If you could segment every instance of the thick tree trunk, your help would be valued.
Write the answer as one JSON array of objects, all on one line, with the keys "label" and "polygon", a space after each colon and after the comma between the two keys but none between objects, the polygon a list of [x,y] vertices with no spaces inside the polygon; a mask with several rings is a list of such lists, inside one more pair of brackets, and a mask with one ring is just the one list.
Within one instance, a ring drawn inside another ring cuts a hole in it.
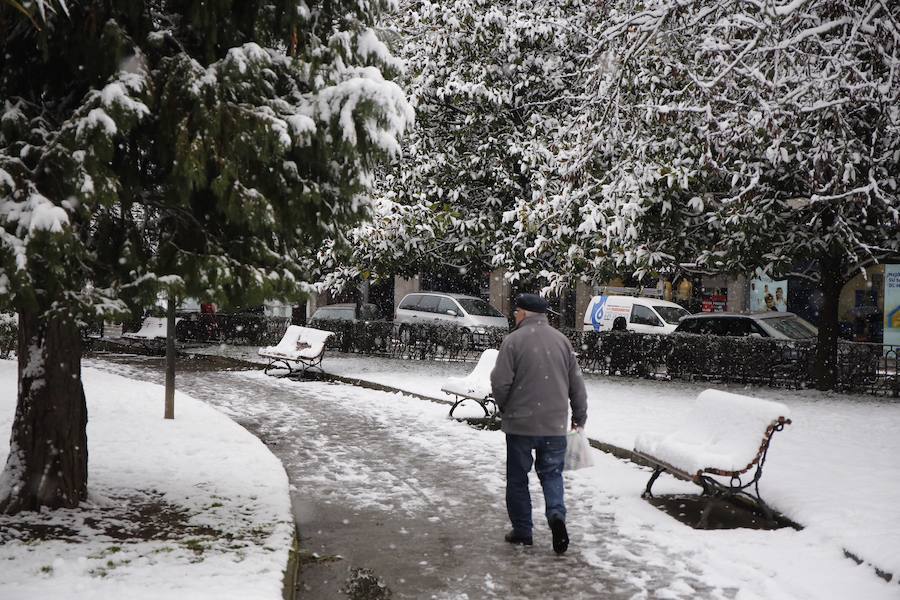
[{"label": "thick tree trunk", "polygon": [[56,318],[40,319],[36,313],[20,312],[18,336],[18,400],[11,438],[10,451],[5,469],[0,476],[0,513],[14,514],[23,510],[37,510],[41,507],[55,508],[76,506],[87,496],[88,454],[86,430],[87,410],[80,369],[81,351],[80,333],[74,323]]},{"label": "thick tree trunk", "polygon": [[837,382],[838,369],[837,362],[838,335],[839,331],[838,306],[840,293],[843,282],[842,263],[838,254],[833,252],[823,255],[820,261],[821,282],[823,297],[823,303],[820,315],[814,372],[817,390],[833,390]]}]

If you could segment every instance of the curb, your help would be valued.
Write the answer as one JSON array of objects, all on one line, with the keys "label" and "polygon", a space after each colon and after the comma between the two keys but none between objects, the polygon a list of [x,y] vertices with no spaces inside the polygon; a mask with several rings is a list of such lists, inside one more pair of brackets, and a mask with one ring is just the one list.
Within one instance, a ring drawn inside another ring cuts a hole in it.
[{"label": "curb", "polygon": [[295,524],[292,542],[288,557],[288,562],[284,572],[282,594],[283,600],[294,600],[296,596],[296,592],[299,579],[300,564],[299,555],[300,544],[299,539],[299,533]]}]

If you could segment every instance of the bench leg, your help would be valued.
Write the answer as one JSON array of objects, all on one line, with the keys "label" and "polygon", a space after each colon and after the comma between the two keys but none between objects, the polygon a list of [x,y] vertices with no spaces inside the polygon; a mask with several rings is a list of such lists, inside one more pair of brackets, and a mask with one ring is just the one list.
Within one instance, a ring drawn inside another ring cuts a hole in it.
[{"label": "bench leg", "polygon": [[700,519],[696,525],[696,529],[706,529],[708,525],[708,520],[713,508],[714,503],[718,501],[716,496],[708,496],[706,504],[703,509]]},{"label": "bench leg", "polygon": [[462,396],[454,395],[456,399],[449,412],[449,417],[453,417],[454,410],[466,400],[471,400],[479,405],[484,412],[485,418],[496,419],[498,412],[496,404],[492,398],[490,398],[483,400]]},{"label": "bench leg", "polygon": [[292,374],[292,369],[289,363],[285,360],[277,359],[272,359],[267,365],[264,369],[264,374],[268,375],[270,369],[274,368],[277,363],[283,363],[288,370],[288,375]]},{"label": "bench leg", "polygon": [[489,413],[487,416],[492,419],[496,419],[499,412],[496,402],[491,398],[485,399],[484,406],[486,407],[490,404],[492,408],[487,409]]},{"label": "bench leg", "polygon": [[646,486],[645,490],[640,497],[645,498],[651,498],[653,497],[651,489],[653,485],[658,478],[662,473],[664,469],[657,467],[651,477]]},{"label": "bench leg", "polygon": [[449,412],[449,417],[453,418],[453,413],[456,408],[463,402],[468,398],[457,396],[456,395],[456,399]]},{"label": "bench leg", "polygon": [[758,488],[758,480],[757,482],[755,495],[744,493],[749,496],[754,500],[769,524],[774,527],[777,524],[772,510],[760,496]]}]

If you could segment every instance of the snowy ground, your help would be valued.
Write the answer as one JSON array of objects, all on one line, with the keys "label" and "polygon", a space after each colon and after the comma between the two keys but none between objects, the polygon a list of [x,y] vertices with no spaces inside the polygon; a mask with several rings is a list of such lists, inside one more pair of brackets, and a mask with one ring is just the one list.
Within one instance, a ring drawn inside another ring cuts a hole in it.
[{"label": "snowy ground", "polygon": [[[503,543],[503,436],[498,432],[475,430],[446,418],[447,407],[402,395],[333,384],[282,380],[251,373],[197,372],[180,375],[181,387],[267,438],[290,472],[296,511],[299,498],[322,509],[308,518],[306,544],[321,544],[322,553],[345,555],[334,564],[346,571],[346,562],[375,567],[400,598],[550,598],[565,590],[566,598],[700,598],[817,600],[900,598],[900,586],[876,578],[872,568],[844,558],[844,547],[885,570],[900,573],[898,469],[885,458],[900,456],[898,404],[865,398],[786,392],[761,388],[731,390],[779,400],[791,406],[795,425],[776,437],[761,492],[776,508],[807,526],[803,531],[693,530],[639,499],[649,471],[596,451],[594,467],[566,476],[572,547],[563,559],[552,556],[535,481],[536,547],[523,553]],[[53,541],[16,541],[14,521],[2,522],[4,544],[0,548],[0,598],[170,597],[277,598],[291,531],[283,470],[260,442],[216,411],[179,394],[175,422],[162,421],[159,358],[151,369],[107,364],[103,368],[132,376],[136,381],[85,369],[91,424],[91,503],[84,510],[21,517],[58,528]],[[589,380],[589,435],[628,449],[637,433],[671,424],[703,387],[698,385],[599,378]],[[473,365],[421,363],[330,354],[324,362],[327,370],[438,397],[445,376],[466,373]],[[0,361],[0,428],[7,431],[12,417],[15,364]],[[127,535],[135,514],[143,513],[162,530],[157,540],[140,542]],[[694,486],[663,477],[654,490],[659,493],[695,493]],[[214,352],[246,357],[248,350],[225,348]]]},{"label": "snowy ground", "polygon": [[[162,419],[164,393],[160,386],[90,369],[83,370],[89,415],[89,501],[80,509],[0,517],[0,596],[3,600],[47,598],[103,598],[280,599],[293,529],[287,478],[282,465],[257,438],[208,405],[181,394],[176,395],[176,420]],[[5,465],[9,433],[15,409],[16,362],[0,360],[0,461]],[[45,539],[36,539],[29,533],[43,527],[49,532]]]},{"label": "snowy ground", "polygon": [[[789,391],[770,388],[715,385],[718,389],[784,402],[792,410],[793,425],[775,435],[760,487],[763,497],[779,511],[806,527],[801,535],[838,557],[846,550],[894,576],[893,592],[900,597],[900,483],[900,402],[868,397],[805,391]],[[623,378],[588,377],[589,415],[586,431],[591,438],[631,450],[636,436],[645,431],[664,430],[684,413],[706,384],[649,381]],[[352,376],[437,398],[448,398],[439,388],[447,376],[459,376],[474,368],[471,364],[417,362],[327,353],[323,365],[326,371],[343,376]],[[637,499],[646,481],[604,481],[601,486]],[[224,347],[212,351],[247,360],[256,360],[254,348]],[[685,491],[699,490],[689,486]]]},{"label": "snowy ground", "polygon": [[[535,548],[522,552],[501,541],[507,526],[503,504],[504,440],[500,432],[476,430],[446,418],[447,407],[399,394],[310,381],[299,382],[263,376],[261,372],[183,374],[181,382],[196,394],[215,403],[238,420],[255,422],[287,466],[297,498],[315,505],[308,523],[300,523],[301,543],[323,554],[340,554],[344,561],[374,568],[398,598],[580,598],[631,599],[640,598],[808,600],[885,599],[900,597],[900,587],[878,579],[870,568],[845,559],[838,543],[821,528],[768,530],[696,531],[676,521],[639,498],[649,472],[632,464],[595,451],[595,467],[567,474],[567,499],[572,547],[562,559],[552,555],[537,482],[532,479],[535,514]],[[659,493],[694,492],[695,487],[668,479],[659,483]],[[387,363],[385,372],[402,379],[414,366]],[[353,359],[331,358],[330,369],[340,363],[347,374],[357,374]],[[331,521],[323,507],[342,507]],[[323,598],[342,597],[314,593],[307,597]],[[435,365],[424,364],[421,370],[436,372]],[[344,539],[345,545],[332,546],[333,539]]]}]

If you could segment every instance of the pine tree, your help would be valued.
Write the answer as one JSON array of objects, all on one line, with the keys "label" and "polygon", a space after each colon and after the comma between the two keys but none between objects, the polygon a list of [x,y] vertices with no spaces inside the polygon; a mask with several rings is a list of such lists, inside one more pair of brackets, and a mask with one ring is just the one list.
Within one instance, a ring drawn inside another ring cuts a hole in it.
[{"label": "pine tree", "polygon": [[78,505],[87,493],[86,405],[80,378],[80,326],[87,320],[124,313],[152,302],[161,290],[223,303],[257,303],[268,297],[296,297],[308,276],[297,256],[365,216],[374,167],[399,150],[398,138],[413,115],[401,89],[390,81],[399,67],[370,25],[388,0],[294,1],[211,0],[206,2],[122,0],[23,4],[41,29],[8,4],[0,7],[0,227],[0,302],[19,312],[19,394],[8,462],[0,480],[0,512]]}]

